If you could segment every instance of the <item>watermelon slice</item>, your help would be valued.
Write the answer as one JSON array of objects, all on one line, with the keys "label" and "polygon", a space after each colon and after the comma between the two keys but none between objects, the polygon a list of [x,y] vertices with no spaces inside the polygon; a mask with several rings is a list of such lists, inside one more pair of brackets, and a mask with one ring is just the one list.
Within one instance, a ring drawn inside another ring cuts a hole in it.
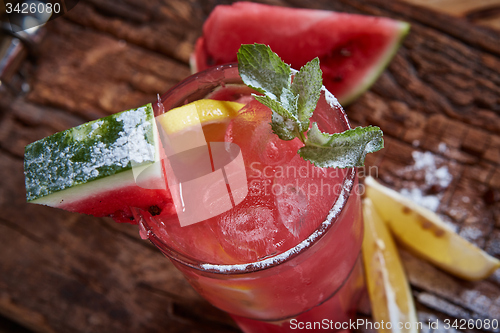
[{"label": "watermelon slice", "polygon": [[315,57],[319,57],[322,71],[324,84],[328,90],[334,94],[342,105],[350,103],[371,86],[395,54],[403,38],[409,30],[409,24],[387,18],[367,16],[320,10],[286,8],[247,2],[238,2],[231,5],[218,5],[203,24],[203,36],[197,40],[194,52],[191,56],[191,65],[193,72],[200,71],[213,66],[237,61],[236,54],[241,44],[261,43],[266,44],[293,68],[298,69]]},{"label": "watermelon slice", "polygon": [[138,207],[155,215],[167,209],[173,209],[171,197],[165,185],[161,163],[157,163],[160,159],[159,149],[160,145],[154,120],[154,114],[151,104],[142,107],[125,111],[60,132],[30,144],[25,149],[25,182],[28,202],[60,208],[65,210],[98,216],[110,216],[117,222],[134,222],[130,207]]}]

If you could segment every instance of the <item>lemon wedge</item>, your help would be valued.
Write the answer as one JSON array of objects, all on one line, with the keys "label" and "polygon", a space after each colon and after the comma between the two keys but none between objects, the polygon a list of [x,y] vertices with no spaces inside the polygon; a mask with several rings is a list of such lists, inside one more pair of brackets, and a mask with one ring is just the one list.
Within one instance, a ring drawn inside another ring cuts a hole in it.
[{"label": "lemon wedge", "polygon": [[[167,153],[169,155],[180,153],[190,150],[205,146],[209,142],[223,142],[226,130],[230,120],[237,116],[239,111],[244,105],[240,103],[207,99],[202,99],[190,103],[170,110],[165,113],[160,115],[155,118],[157,122],[163,130],[169,143],[164,147],[169,147]],[[187,160],[188,163],[195,162],[192,158]]]},{"label": "lemon wedge", "polygon": [[387,227],[378,214],[369,198],[364,198],[363,203],[364,235],[362,250],[369,296],[372,306],[372,314],[375,321],[379,323],[384,323],[377,332],[399,332],[418,333],[418,325],[416,312],[412,295],[396,246]]},{"label": "lemon wedge", "polygon": [[367,177],[365,181],[367,197],[371,199],[377,212],[386,223],[396,239],[417,255],[451,274],[467,280],[479,280],[487,277],[500,267],[500,261],[461,237],[448,226],[433,212],[414,203],[397,192],[378,183],[371,177]]},{"label": "lemon wedge", "polygon": [[204,126],[215,123],[226,123],[237,115],[239,110],[245,105],[243,104],[235,102],[206,99],[202,99],[170,110],[164,114],[157,117],[157,121],[159,121],[167,134],[171,134],[180,133],[193,127],[200,125]]}]

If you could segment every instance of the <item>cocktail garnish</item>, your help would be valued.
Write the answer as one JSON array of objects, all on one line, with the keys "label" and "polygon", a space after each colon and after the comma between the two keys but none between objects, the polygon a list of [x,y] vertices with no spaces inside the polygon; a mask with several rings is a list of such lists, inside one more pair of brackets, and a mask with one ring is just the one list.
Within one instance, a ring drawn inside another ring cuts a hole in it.
[{"label": "cocktail garnish", "polygon": [[364,160],[367,153],[375,152],[383,148],[383,132],[376,126],[359,127],[339,133],[331,134],[322,132],[314,122],[310,127],[310,119],[317,105],[322,87],[322,72],[319,65],[319,59],[315,58],[302,67],[299,72],[295,72],[286,64],[268,46],[261,44],[243,44],[238,51],[239,74],[246,85],[263,94],[263,96],[255,95],[256,100],[269,107],[272,111],[272,131],[283,140],[291,140],[298,137],[305,145],[297,151],[301,157],[320,167],[346,168],[364,165]]}]

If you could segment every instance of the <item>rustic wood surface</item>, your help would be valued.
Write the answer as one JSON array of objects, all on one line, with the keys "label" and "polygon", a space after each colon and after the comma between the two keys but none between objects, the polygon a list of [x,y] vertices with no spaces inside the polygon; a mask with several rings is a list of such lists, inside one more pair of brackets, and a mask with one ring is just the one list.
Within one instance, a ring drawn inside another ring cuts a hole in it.
[{"label": "rustic wood surface", "polygon": [[400,0],[408,3],[431,9],[435,11],[446,13],[474,23],[496,29],[500,29],[500,0]]},{"label": "rustic wood surface", "polygon": [[[0,322],[1,332],[239,332],[230,318],[201,299],[167,260],[150,244],[141,240],[134,225],[118,225],[107,218],[94,218],[25,203],[23,172],[23,146],[33,141],[92,119],[148,102],[189,74],[188,58],[205,18],[216,4],[231,2],[214,0],[126,1],[82,0],[71,12],[45,26],[47,33],[33,57],[27,59],[10,85],[12,89],[0,87]],[[393,17],[411,22],[411,31],[391,64],[372,88],[347,109],[353,124],[376,124],[385,131],[386,149],[368,158],[368,165],[378,167],[378,178],[397,190],[408,189],[440,201],[437,212],[462,235],[495,256],[500,257],[500,33],[474,24],[464,19],[405,3],[380,0],[269,0],[264,2],[287,6],[320,8]],[[402,255],[413,289],[421,321],[450,318],[500,318],[500,270],[485,281],[471,283],[455,278],[402,251]],[[452,177],[448,186],[424,181],[427,173],[436,175],[437,169]],[[359,316],[369,316],[369,308],[363,306]],[[422,169],[420,161],[433,162]],[[424,325],[424,332],[433,331]]]}]

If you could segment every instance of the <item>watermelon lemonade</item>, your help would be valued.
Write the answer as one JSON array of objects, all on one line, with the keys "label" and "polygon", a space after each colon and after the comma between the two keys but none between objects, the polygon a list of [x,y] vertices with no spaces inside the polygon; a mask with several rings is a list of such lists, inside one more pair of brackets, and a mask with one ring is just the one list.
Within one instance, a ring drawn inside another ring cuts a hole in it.
[{"label": "watermelon lemonade", "polygon": [[[302,143],[299,139],[284,141],[271,131],[271,110],[251,97],[249,88],[242,85],[237,65],[224,65],[193,75],[166,93],[155,107],[155,115],[182,109],[187,104],[205,98],[240,102],[241,109],[224,121],[206,120],[202,125],[207,147],[211,147],[212,171],[224,169],[225,189],[231,198],[229,207],[219,214],[182,225],[182,209],[173,204],[170,208],[155,212],[133,208],[134,219],[138,222],[144,236],[150,239],[173,263],[200,294],[218,308],[228,312],[245,332],[284,332],[313,327],[320,331],[335,331],[345,327],[354,313],[363,285],[362,273],[359,258],[363,231],[359,197],[357,193],[357,179],[356,168],[336,169],[316,167],[296,154]],[[322,131],[334,133],[350,129],[345,113],[332,95],[323,89],[313,118]],[[203,206],[220,207],[223,203],[208,187],[197,190],[195,204],[201,211]],[[225,162],[214,168],[217,162],[213,152],[218,142],[223,141],[229,156]],[[176,192],[180,202],[189,196],[181,182],[173,183],[169,181],[169,186],[175,204]],[[191,154],[183,168],[199,164],[201,153]],[[238,161],[243,167],[244,172],[225,167],[232,161]],[[234,179],[243,175],[245,184],[234,187]],[[165,169],[173,168],[165,158]],[[185,134],[184,138],[193,138],[193,133]],[[201,104],[196,104],[199,113]],[[174,135],[181,135],[182,129]]]}]

